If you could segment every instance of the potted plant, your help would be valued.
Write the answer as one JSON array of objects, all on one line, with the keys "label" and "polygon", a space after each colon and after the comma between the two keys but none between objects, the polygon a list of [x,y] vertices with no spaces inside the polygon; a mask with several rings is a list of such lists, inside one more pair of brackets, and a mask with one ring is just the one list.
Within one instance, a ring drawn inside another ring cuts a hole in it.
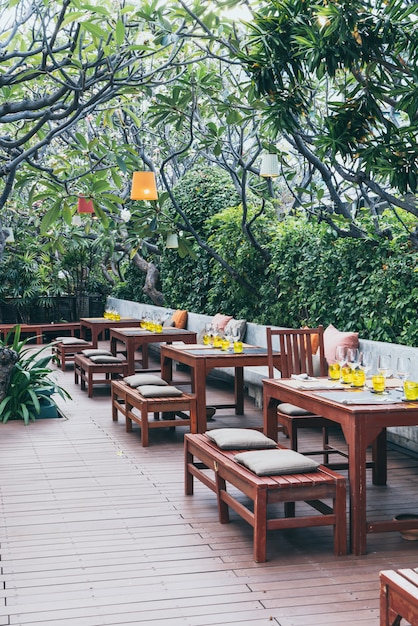
[{"label": "potted plant", "polygon": [[[70,394],[49,376],[54,371],[48,366],[53,358],[52,354],[42,354],[50,346],[46,345],[36,351],[26,346],[28,339],[20,341],[20,327],[16,326],[6,337],[3,343],[10,349],[17,353],[18,359],[11,372],[7,389],[4,397],[0,404],[0,419],[4,424],[10,419],[22,419],[27,424],[38,417],[42,416],[42,407],[54,407],[55,413],[57,406],[52,396],[55,392],[65,399],[71,399]],[[13,333],[13,342],[8,346],[8,341]],[[52,416],[50,412],[46,411],[46,416]]]}]

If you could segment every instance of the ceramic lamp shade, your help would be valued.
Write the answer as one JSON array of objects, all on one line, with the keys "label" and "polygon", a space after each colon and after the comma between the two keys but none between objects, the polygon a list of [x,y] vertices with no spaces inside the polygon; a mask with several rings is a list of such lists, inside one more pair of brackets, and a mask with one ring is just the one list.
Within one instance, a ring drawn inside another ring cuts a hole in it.
[{"label": "ceramic lamp shade", "polygon": [[83,197],[79,196],[81,197],[78,197],[78,205],[77,212],[80,213],[94,213],[94,209],[93,202],[90,198]]},{"label": "ceramic lamp shade", "polygon": [[131,198],[133,200],[158,200],[158,194],[156,184],[156,180],[154,172],[150,171],[143,172],[134,172],[132,181]]},{"label": "ceramic lamp shade", "polygon": [[278,158],[276,154],[263,154],[262,156],[260,170],[260,176],[266,178],[273,178],[278,177],[280,173],[279,166]]},{"label": "ceramic lamp shade", "polygon": [[167,235],[166,244],[166,248],[171,249],[177,249],[178,247],[178,237],[176,233],[172,233]]}]

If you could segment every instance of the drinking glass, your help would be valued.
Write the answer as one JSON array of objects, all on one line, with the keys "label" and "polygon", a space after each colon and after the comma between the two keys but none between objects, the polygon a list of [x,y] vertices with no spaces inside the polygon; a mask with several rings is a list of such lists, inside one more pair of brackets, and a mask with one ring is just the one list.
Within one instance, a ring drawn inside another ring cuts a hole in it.
[{"label": "drinking glass", "polygon": [[391,371],[391,356],[389,355],[380,355],[378,359],[378,372],[386,378],[390,376],[392,372]]},{"label": "drinking glass", "polygon": [[340,365],[342,367],[346,361],[347,355],[347,348],[344,346],[337,346],[336,349],[336,359],[337,361]]},{"label": "drinking glass", "polygon": [[357,369],[359,367],[360,359],[360,354],[358,349],[350,348],[347,351],[347,362],[348,364],[351,368],[353,370]]},{"label": "drinking glass", "polygon": [[411,367],[411,362],[410,358],[406,357],[398,357],[397,362],[396,370],[397,376],[402,382],[406,380],[408,377],[410,373]]},{"label": "drinking glass", "polygon": [[371,351],[361,351],[360,354],[359,365],[361,369],[365,372],[366,376],[370,370],[372,365],[372,355]]}]

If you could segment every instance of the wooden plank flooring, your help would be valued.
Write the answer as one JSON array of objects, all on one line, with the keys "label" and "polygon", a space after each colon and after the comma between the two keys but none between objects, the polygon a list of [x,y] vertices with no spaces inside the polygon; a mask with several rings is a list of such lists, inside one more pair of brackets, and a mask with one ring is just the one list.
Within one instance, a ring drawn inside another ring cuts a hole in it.
[{"label": "wooden plank flooring", "polygon": [[[61,404],[65,418],[40,420],[25,427],[21,421],[0,425],[0,488],[1,504],[0,555],[1,581],[0,626],[118,626],[140,624],[156,626],[253,626],[272,624],[283,626],[379,626],[379,570],[418,566],[418,542],[404,541],[398,533],[369,535],[367,556],[333,557],[331,528],[299,529],[268,534],[268,563],[258,565],[252,561],[252,529],[232,512],[230,525],[218,524],[214,494],[197,482],[194,497],[183,496],[183,428],[171,432],[160,429],[150,432],[150,448],[142,448],[138,429],[126,434],[123,421],[112,423],[109,391],[98,389],[92,399],[74,385],[72,366],[64,373],[57,369],[57,378],[70,392],[74,400]],[[418,461],[392,449],[389,454],[389,486],[369,488],[369,508],[375,518],[418,509]],[[210,428],[231,425],[261,426],[261,411],[247,401],[245,418],[238,418],[224,410],[218,413]],[[225,386],[210,386],[209,402],[231,393]],[[319,436],[315,432],[300,436],[309,448]]]}]

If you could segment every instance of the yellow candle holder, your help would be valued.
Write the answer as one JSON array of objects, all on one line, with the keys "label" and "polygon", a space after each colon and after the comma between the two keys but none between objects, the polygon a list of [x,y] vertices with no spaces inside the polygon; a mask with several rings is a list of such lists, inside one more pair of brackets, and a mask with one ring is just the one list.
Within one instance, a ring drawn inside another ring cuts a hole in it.
[{"label": "yellow candle holder", "polygon": [[233,349],[235,353],[242,353],[243,351],[243,342],[239,341],[235,341],[233,345]]},{"label": "yellow candle holder", "polygon": [[331,363],[328,368],[328,374],[330,379],[333,380],[339,380],[341,376],[341,368],[340,364],[336,362],[337,363]]},{"label": "yellow candle holder", "polygon": [[405,399],[415,401],[413,400],[418,400],[418,383],[413,381],[404,381],[404,391]]},{"label": "yellow candle holder", "polygon": [[385,390],[386,384],[386,380],[384,376],[379,374],[377,375],[372,376],[372,382],[373,390],[377,393],[383,393]]}]

